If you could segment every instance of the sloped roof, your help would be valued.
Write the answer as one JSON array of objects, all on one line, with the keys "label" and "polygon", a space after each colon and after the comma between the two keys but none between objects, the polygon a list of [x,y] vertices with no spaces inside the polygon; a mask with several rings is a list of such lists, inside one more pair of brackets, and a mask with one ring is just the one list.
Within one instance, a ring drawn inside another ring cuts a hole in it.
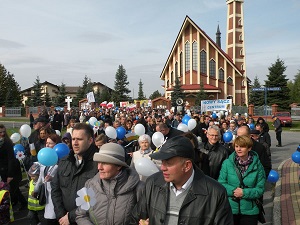
[{"label": "sloped roof", "polygon": [[188,25],[191,25],[196,28],[199,33],[212,45],[213,45],[216,50],[221,54],[240,75],[243,76],[242,71],[234,64],[232,59],[229,56],[229,55],[222,50],[202,29],[188,16],[187,15],[183,23],[175,41],[169,55],[167,60],[161,73],[160,78],[164,80],[163,76],[166,69],[167,64],[168,65],[172,55],[173,55],[175,49],[178,44],[178,42],[181,37],[183,33],[183,32]]},{"label": "sloped roof", "polygon": [[[181,89],[184,90],[199,90],[200,88],[199,84],[188,84],[186,85],[181,85]],[[221,91],[221,89],[213,85],[208,84],[204,84],[204,90],[214,90]],[[169,91],[173,90],[173,86],[172,88],[167,89],[167,91]]]}]

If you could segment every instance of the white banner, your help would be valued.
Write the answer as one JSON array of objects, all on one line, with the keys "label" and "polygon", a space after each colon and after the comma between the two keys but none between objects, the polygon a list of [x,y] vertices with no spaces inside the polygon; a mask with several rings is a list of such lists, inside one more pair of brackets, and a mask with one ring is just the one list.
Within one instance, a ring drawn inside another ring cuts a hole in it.
[{"label": "white banner", "polygon": [[216,100],[205,100],[201,101],[201,112],[214,111],[219,111],[223,110],[226,111],[231,111],[232,107],[232,99],[218,99]]},{"label": "white banner", "polygon": [[94,102],[95,102],[94,93],[93,92],[89,92],[87,95],[87,99],[89,103]]}]

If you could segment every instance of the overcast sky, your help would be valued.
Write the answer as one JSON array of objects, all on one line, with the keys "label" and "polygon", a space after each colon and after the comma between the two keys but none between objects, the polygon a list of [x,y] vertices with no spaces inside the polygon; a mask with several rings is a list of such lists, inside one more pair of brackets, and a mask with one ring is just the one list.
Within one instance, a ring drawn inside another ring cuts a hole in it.
[{"label": "overcast sky", "polygon": [[[63,83],[69,86],[81,86],[85,74],[94,82],[101,82],[113,89],[115,74],[121,63],[126,70],[130,84],[131,96],[137,97],[139,79],[144,83],[143,89],[147,97],[156,90],[163,93],[162,82],[159,78],[162,70],[186,15],[187,15],[214,40],[218,22],[222,35],[222,47],[225,51],[227,0],[113,0],[109,1],[95,0],[1,0],[0,15],[0,62],[9,72],[13,73],[22,90],[31,87],[38,75],[41,82],[47,81],[59,85]],[[257,75],[263,85],[269,66],[279,58],[284,60],[287,67],[286,74],[288,79],[293,79],[300,68],[300,31],[299,27],[300,17],[300,0],[245,0],[244,7],[244,15],[247,75],[252,81]]]}]

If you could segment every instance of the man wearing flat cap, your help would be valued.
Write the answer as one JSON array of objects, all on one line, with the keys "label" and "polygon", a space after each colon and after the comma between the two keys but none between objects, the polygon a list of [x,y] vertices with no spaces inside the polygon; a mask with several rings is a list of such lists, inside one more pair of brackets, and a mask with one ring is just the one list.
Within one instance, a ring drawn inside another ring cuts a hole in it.
[{"label": "man wearing flat cap", "polygon": [[233,224],[233,218],[226,191],[223,186],[211,178],[205,175],[199,168],[194,165],[194,158],[195,158],[193,146],[188,138],[182,136],[179,136],[168,139],[159,151],[150,155],[153,159],[162,160],[161,171],[149,177],[146,181],[144,193],[141,200],[137,204],[132,213],[130,224],[138,224],[140,219],[148,219],[149,223],[154,225],[163,224],[191,224],[212,225],[216,224],[221,225],[229,225]]},{"label": "man wearing flat cap", "polygon": [[98,163],[98,173],[91,179],[85,183],[85,187],[94,190],[95,196],[96,204],[87,211],[82,209],[79,207],[76,212],[76,221],[78,225],[97,224],[99,222],[102,224],[128,224],[130,218],[130,214],[133,208],[140,199],[143,190],[144,184],[139,178],[138,173],[133,168],[129,168],[125,161],[125,151],[121,145],[114,143],[107,143],[102,145],[99,152],[94,154],[93,160]]}]

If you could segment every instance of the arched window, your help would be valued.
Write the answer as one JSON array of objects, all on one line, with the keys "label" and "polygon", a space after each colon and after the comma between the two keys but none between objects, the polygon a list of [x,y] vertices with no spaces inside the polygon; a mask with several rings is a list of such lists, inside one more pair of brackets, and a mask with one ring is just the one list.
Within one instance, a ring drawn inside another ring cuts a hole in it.
[{"label": "arched window", "polygon": [[181,51],[180,56],[180,76],[183,76],[183,55]]},{"label": "arched window", "polygon": [[233,84],[233,79],[230,77],[227,78],[227,83],[229,84]]},{"label": "arched window", "polygon": [[178,77],[178,62],[176,62],[175,65],[175,77]]},{"label": "arched window", "polygon": [[173,79],[174,76],[172,75],[174,75],[172,70],[171,75],[171,85],[173,85],[174,81],[174,77]]},{"label": "arched window", "polygon": [[200,53],[200,72],[204,74],[207,74],[207,64],[206,57],[206,53],[203,49]]},{"label": "arched window", "polygon": [[216,76],[216,64],[214,60],[212,60],[214,59],[210,60],[209,65],[209,76],[215,78]]},{"label": "arched window", "polygon": [[187,42],[185,44],[185,72],[189,71],[190,69],[190,44],[191,43]]},{"label": "arched window", "polygon": [[241,49],[240,52],[240,56],[244,56],[243,49]]},{"label": "arched window", "polygon": [[243,35],[241,33],[239,36],[239,41],[243,41]]},{"label": "arched window", "polygon": [[219,80],[224,81],[224,71],[221,67],[219,70]]},{"label": "arched window", "polygon": [[197,43],[195,40],[192,45],[192,67],[193,67],[192,69],[196,71],[197,71],[198,63],[197,58],[199,57],[197,56],[198,50]]},{"label": "arched window", "polygon": [[169,80],[167,80],[166,85],[168,89],[169,87]]},{"label": "arched window", "polygon": [[242,23],[242,19],[239,19],[238,21],[238,25],[240,26],[244,25]]}]

